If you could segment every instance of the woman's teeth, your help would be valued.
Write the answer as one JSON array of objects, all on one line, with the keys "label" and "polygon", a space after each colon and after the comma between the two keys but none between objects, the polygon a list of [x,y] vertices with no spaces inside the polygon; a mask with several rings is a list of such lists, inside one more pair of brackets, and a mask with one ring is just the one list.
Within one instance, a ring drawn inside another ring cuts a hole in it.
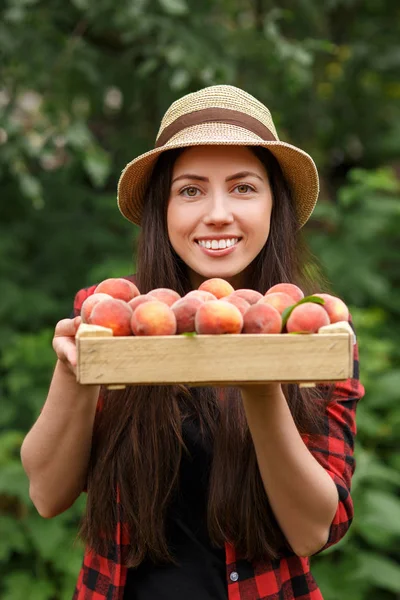
[{"label": "woman's teeth", "polygon": [[239,240],[239,238],[230,238],[232,239],[212,240],[197,240],[197,243],[203,247],[207,248],[208,249],[213,249],[215,250],[228,248],[235,245]]}]

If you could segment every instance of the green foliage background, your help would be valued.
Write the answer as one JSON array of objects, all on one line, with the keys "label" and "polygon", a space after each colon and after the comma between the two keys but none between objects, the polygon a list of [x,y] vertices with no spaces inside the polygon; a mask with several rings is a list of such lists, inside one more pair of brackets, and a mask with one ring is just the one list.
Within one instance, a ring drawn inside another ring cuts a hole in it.
[{"label": "green foliage background", "polygon": [[356,512],[354,523],[344,540],[312,560],[313,571],[326,600],[395,600],[400,598],[400,342],[400,191],[399,186],[400,158],[399,3],[386,0],[282,0],[278,7],[266,0],[119,0],[69,0],[5,0],[0,7],[0,282],[0,595],[3,600],[65,600],[71,598],[83,551],[73,544],[85,498],[59,517],[47,521],[38,516],[29,499],[28,482],[20,464],[19,447],[44,402],[55,362],[51,341],[55,323],[70,314],[75,291],[105,278],[134,272],[136,229],[122,218],[116,207],[116,182],[127,161],[152,146],[163,111],[180,95],[216,83],[229,83],[246,89],[270,107],[281,138],[301,146],[316,159],[323,187],[319,203],[306,229],[307,238],[335,291],[350,306],[358,333],[362,380],[367,392],[358,409],[357,465],[352,491]]}]

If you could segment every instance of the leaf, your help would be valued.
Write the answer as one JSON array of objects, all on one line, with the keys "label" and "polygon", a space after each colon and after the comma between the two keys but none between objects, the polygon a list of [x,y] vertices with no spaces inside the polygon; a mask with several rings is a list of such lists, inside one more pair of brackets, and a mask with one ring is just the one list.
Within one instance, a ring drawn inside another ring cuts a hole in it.
[{"label": "leaf", "polygon": [[45,520],[35,515],[30,518],[28,525],[30,535],[35,544],[35,548],[42,558],[46,560],[52,560],[55,554],[62,552],[63,548],[71,542],[71,539],[68,531],[62,519],[57,518],[43,521]]},{"label": "leaf", "polygon": [[373,526],[378,527],[391,533],[395,536],[400,534],[400,499],[393,495],[387,492],[379,490],[375,490],[369,489],[364,494],[364,510],[359,525],[362,523],[363,529]]},{"label": "leaf", "polygon": [[177,69],[172,75],[170,79],[170,84],[171,88],[178,91],[184,89],[188,84],[190,80],[190,75],[187,70],[183,69]]},{"label": "leaf", "polygon": [[92,135],[89,129],[83,122],[79,121],[75,121],[68,129],[65,136],[66,142],[74,148],[79,149],[83,149],[88,147],[92,142]]},{"label": "leaf", "polygon": [[287,307],[282,313],[282,331],[286,325],[287,321],[290,316],[291,313],[296,305],[292,305],[294,306]]},{"label": "leaf", "polygon": [[374,408],[382,408],[397,404],[399,400],[400,380],[400,368],[395,370],[392,370],[385,373],[380,377],[376,379],[376,385],[379,390],[379,395],[376,395],[369,398],[368,403],[369,407]]},{"label": "leaf", "polygon": [[[365,494],[365,490],[366,486],[376,488],[385,486],[390,489],[396,486],[400,487],[400,472],[394,468],[387,465],[374,454],[370,451],[365,450],[359,445],[355,456],[357,466],[352,481],[352,494],[355,505],[358,505],[358,494],[362,500]],[[372,431],[371,435],[375,433],[377,435],[375,431]]]},{"label": "leaf", "polygon": [[348,552],[343,552],[335,556],[334,562],[330,562],[325,558],[330,550],[337,547],[336,543],[335,545],[327,550],[322,554],[313,558],[314,563],[312,568],[314,576],[319,584],[322,592],[324,600],[366,600],[366,593],[368,585],[364,580],[354,579],[354,566],[355,562],[354,555]]},{"label": "leaf", "polygon": [[136,70],[136,77],[145,79],[151,75],[158,67],[160,62],[157,57],[152,57],[142,61]]},{"label": "leaf", "polygon": [[1,533],[0,538],[0,563],[7,561],[13,552],[17,552],[21,553],[27,552],[27,540],[21,529],[20,523],[13,518],[0,515],[0,529]]},{"label": "leaf", "polygon": [[287,335],[303,335],[310,334],[310,332],[308,331],[296,331],[294,332],[288,332]]},{"label": "leaf", "polygon": [[400,566],[390,558],[370,552],[360,552],[358,559],[359,559],[360,566],[355,573],[355,577],[363,581],[368,581],[373,585],[396,594],[400,594]]},{"label": "leaf", "polygon": [[82,561],[83,548],[79,547],[80,546],[73,547],[73,543],[74,537],[71,530],[70,540],[65,540],[69,543],[64,542],[63,547],[55,552],[52,558],[52,562],[59,571],[65,574],[66,577],[70,577],[76,580]]},{"label": "leaf", "polygon": [[369,170],[356,168],[351,170],[349,174],[349,180],[371,191],[382,190],[389,192],[394,192],[399,191],[399,184],[394,169],[390,167],[384,167],[373,170]]},{"label": "leaf", "polygon": [[184,0],[159,0],[160,6],[169,14],[175,16],[180,16],[188,13],[188,6]]},{"label": "leaf", "polygon": [[40,182],[37,178],[33,176],[29,173],[26,172],[19,175],[19,181],[22,193],[27,197],[30,198],[35,209],[41,209],[44,207],[43,192],[42,186]]},{"label": "leaf", "polygon": [[197,332],[184,332],[180,334],[180,335],[188,337],[193,337],[197,336]]},{"label": "leaf", "polygon": [[0,469],[0,492],[11,496],[15,496],[26,502],[29,500],[29,484],[28,479],[20,461],[15,460],[7,463]]},{"label": "leaf", "polygon": [[88,10],[90,6],[90,4],[89,0],[72,0],[72,3],[80,10],[85,11],[83,10]]},{"label": "leaf", "polygon": [[111,167],[111,161],[108,153],[98,146],[92,146],[85,151],[83,163],[86,171],[95,187],[99,188],[103,187],[110,173]]},{"label": "leaf", "polygon": [[296,305],[298,305],[310,302],[319,304],[323,305],[325,304],[325,300],[324,299],[317,296],[310,295],[303,298],[296,303]]},{"label": "leaf", "polygon": [[[285,309],[282,314],[282,330],[286,325],[287,321],[295,307],[301,304],[307,303],[309,302],[323,305],[325,304],[325,300],[316,296],[310,295],[303,298],[299,301]],[[303,333],[308,333],[307,331]]]},{"label": "leaf", "polygon": [[2,582],[5,587],[4,595],[2,595],[2,600],[51,600],[56,592],[56,588],[55,584],[47,579],[39,579],[34,574],[30,575],[29,572],[23,572],[16,570],[4,576]]},{"label": "leaf", "polygon": [[14,458],[19,458],[19,452],[24,438],[24,434],[20,431],[14,430],[10,430],[0,434],[0,465],[5,464]]}]

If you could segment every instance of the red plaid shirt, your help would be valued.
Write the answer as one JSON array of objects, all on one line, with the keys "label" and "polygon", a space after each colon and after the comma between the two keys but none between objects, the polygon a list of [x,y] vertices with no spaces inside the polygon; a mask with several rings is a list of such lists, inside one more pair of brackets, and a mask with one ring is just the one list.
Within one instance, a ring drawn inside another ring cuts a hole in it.
[{"label": "red plaid shirt", "polygon": [[[337,510],[331,525],[328,541],[317,554],[335,544],[344,537],[351,524],[353,517],[353,503],[350,495],[351,479],[355,469],[354,448],[354,440],[356,433],[356,409],[358,400],[364,396],[365,390],[359,380],[358,346],[354,345],[354,368],[353,377],[344,382],[337,382],[333,397],[326,409],[324,434],[317,436],[302,435],[302,439],[312,454],[332,478],[338,488],[339,500]],[[228,600],[324,600],[310,569],[309,557],[300,557],[289,551],[280,558],[251,562],[241,559],[236,555],[234,547],[227,543],[225,547]],[[130,545],[129,533],[123,521],[122,507],[118,504],[118,522],[113,546],[108,556],[100,556],[87,547],[72,600],[122,600],[128,570],[124,563],[125,549]],[[79,315],[83,301],[94,292],[96,285],[81,290],[76,294],[74,304],[74,315]],[[135,281],[134,276],[127,276],[131,281]],[[101,409],[101,401],[97,407]]]}]

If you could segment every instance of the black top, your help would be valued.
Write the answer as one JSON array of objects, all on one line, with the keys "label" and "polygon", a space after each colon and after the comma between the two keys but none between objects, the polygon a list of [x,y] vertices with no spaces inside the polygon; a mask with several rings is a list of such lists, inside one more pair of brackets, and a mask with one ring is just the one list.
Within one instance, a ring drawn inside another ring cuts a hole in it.
[{"label": "black top", "polygon": [[156,565],[147,559],[135,569],[129,567],[123,600],[227,600],[228,596],[226,579],[225,550],[212,547],[207,531],[206,518],[207,492],[212,453],[210,438],[203,439],[200,433],[198,420],[192,417],[183,421],[183,438],[191,456],[183,450],[180,472],[179,492],[174,499],[167,514],[166,531],[169,547],[179,566],[170,563],[166,565]]}]

